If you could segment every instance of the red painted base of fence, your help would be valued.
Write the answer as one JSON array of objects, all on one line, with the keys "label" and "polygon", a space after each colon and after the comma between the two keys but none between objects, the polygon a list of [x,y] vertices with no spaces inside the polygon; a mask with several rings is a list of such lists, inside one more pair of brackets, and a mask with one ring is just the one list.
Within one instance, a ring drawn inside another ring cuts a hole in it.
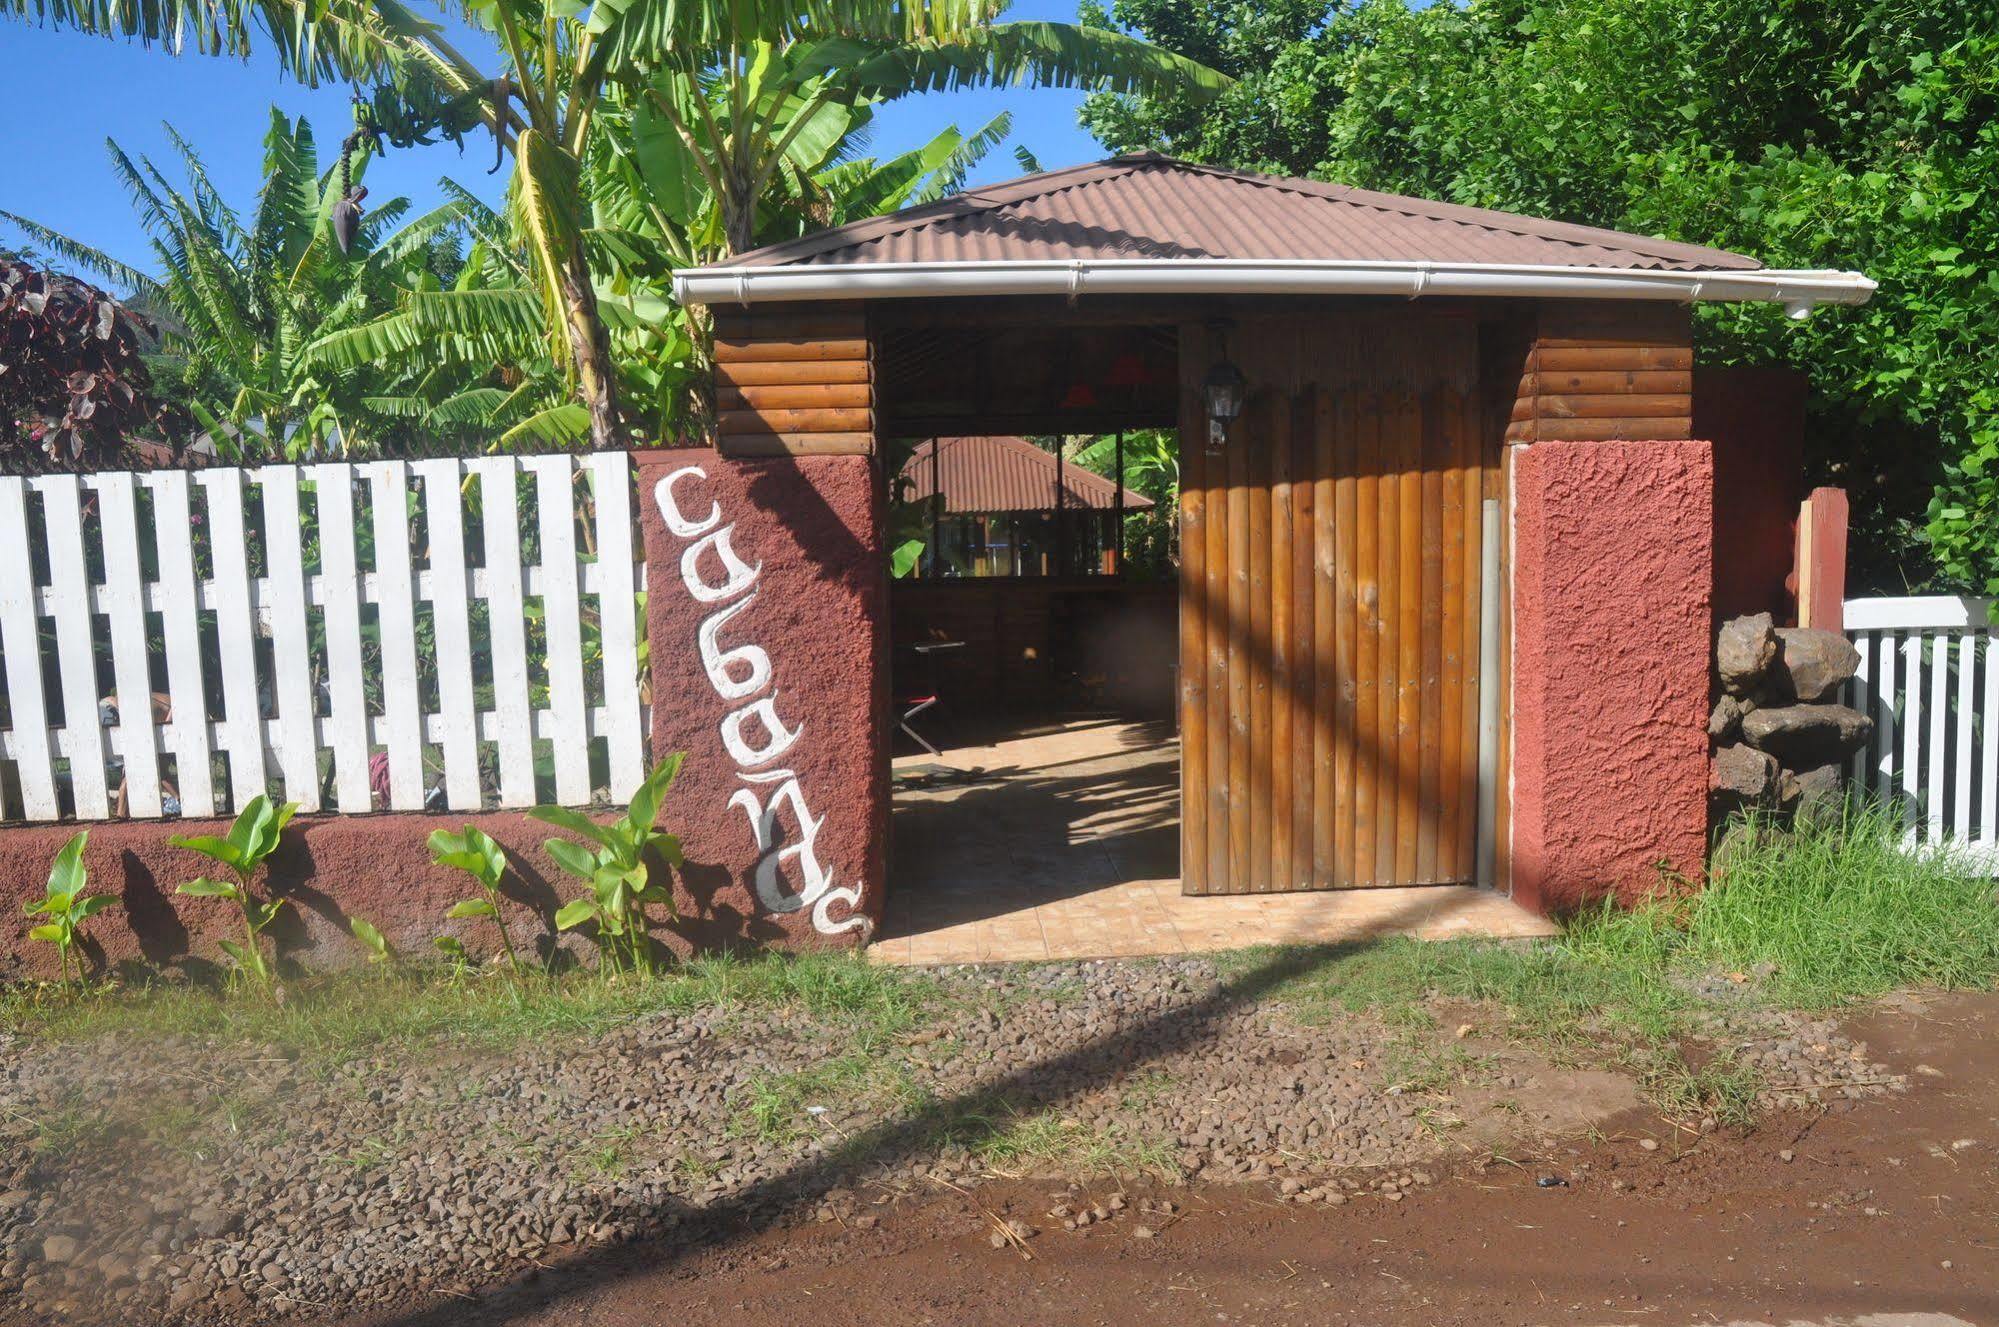
[{"label": "red painted base of fence", "polygon": [[882,548],[881,490],[871,459],[862,455],[737,461],[705,449],[637,453],[642,530],[647,562],[653,753],[687,752],[686,766],[662,821],[682,838],[684,905],[720,932],[795,949],[858,942],[871,933],[881,913],[888,833],[887,574]]},{"label": "red painted base of fence", "polygon": [[1628,902],[1701,875],[1705,849],[1712,546],[1713,461],[1707,442],[1542,442],[1515,453],[1513,879],[1515,900],[1540,912],[1561,912],[1611,893]]},{"label": "red painted base of fence", "polygon": [[[268,932],[283,959],[318,969],[363,962],[369,954],[351,935],[348,919],[358,917],[379,928],[399,954],[434,959],[433,937],[455,935],[474,957],[492,953],[498,944],[490,921],[446,921],[449,906],[480,892],[468,875],[432,864],[424,839],[434,829],[474,824],[503,844],[514,864],[502,890],[514,903],[507,921],[517,947],[544,951],[556,941],[553,912],[582,888],[580,882],[562,873],[540,848],[556,831],[518,811],[463,816],[333,814],[295,818],[269,864],[269,879],[291,902]],[[140,959],[162,968],[220,959],[219,940],[239,938],[242,924],[233,903],[175,895],[178,886],[203,874],[213,863],[168,843],[170,836],[226,833],[227,820],[102,822],[92,825],[85,860],[91,892],[112,894],[123,904],[86,923],[98,964]],[[0,836],[0,912],[18,919],[23,901],[40,897],[52,857],[78,826],[53,824],[12,828]],[[54,948],[24,939],[20,926],[0,927],[0,977],[55,976]],[[687,939],[705,937],[695,918]],[[662,936],[677,948],[689,942]]]}]

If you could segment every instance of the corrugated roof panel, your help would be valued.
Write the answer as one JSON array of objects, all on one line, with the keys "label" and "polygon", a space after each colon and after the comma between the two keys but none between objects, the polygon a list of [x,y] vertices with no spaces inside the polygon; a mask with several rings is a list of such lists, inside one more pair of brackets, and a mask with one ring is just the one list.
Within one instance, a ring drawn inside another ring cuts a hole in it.
[{"label": "corrugated roof panel", "polygon": [[1753,270],[1761,264],[1743,255],[1613,231],[1354,189],[1346,186],[1250,174],[1141,154],[978,188],[931,205],[863,221],[741,255],[729,265],[823,265],[1141,258],[1394,261],[1439,261],[1652,270]]},{"label": "corrugated roof panel", "polygon": [[[925,501],[941,487],[949,515],[1014,511],[1051,511],[1055,509],[1056,462],[1053,454],[1018,436],[970,436],[935,439],[919,444],[901,471],[907,500]],[[1075,509],[1114,510],[1118,485],[1078,465],[1062,466],[1063,506]],[[1152,507],[1152,500],[1126,487],[1122,504],[1129,512]]]}]

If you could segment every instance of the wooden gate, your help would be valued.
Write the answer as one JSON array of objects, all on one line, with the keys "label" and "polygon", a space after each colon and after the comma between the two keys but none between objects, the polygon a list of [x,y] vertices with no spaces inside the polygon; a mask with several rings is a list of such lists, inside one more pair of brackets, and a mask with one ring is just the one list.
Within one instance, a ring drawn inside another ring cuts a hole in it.
[{"label": "wooden gate", "polygon": [[1204,330],[1183,331],[1181,704],[1183,886],[1188,893],[1233,893],[1464,882],[1476,877],[1482,500],[1498,494],[1497,440],[1479,404],[1477,326],[1461,321],[1359,316],[1257,319],[1228,334],[1227,352],[1251,380],[1250,404],[1219,450],[1210,450],[1197,387],[1215,352]]}]

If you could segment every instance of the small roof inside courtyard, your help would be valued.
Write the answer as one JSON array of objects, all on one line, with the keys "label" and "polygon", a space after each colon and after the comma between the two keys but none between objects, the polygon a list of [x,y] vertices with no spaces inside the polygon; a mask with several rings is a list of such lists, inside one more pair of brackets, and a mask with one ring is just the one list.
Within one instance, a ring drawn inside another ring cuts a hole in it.
[{"label": "small roof inside courtyard", "polygon": [[[941,488],[945,512],[951,515],[1054,510],[1058,468],[1053,454],[1018,436],[968,436],[932,439],[919,444],[900,473],[909,483],[904,496],[910,501],[926,501]],[[1106,478],[1073,463],[1059,467],[1063,506],[1067,509],[1113,511],[1117,505],[1118,486]],[[1152,500],[1126,487],[1121,504],[1130,512],[1152,507]]]},{"label": "small roof inside courtyard", "polygon": [[1750,256],[1638,235],[1380,193],[1316,181],[1256,175],[1141,153],[976,188],[933,204],[838,227],[675,274],[676,292],[686,302],[715,304],[960,295],[1208,292],[1212,293],[1554,296],[1680,300],[1776,300],[1801,315],[1817,303],[1863,303],[1875,286],[1854,272],[1772,271]]}]

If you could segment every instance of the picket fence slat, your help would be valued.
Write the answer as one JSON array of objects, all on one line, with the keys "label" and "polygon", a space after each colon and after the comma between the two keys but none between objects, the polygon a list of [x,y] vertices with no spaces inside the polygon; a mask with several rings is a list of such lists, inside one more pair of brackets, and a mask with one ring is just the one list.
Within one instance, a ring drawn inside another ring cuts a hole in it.
[{"label": "picket fence slat", "polygon": [[[598,572],[594,589],[598,608],[605,673],[604,680],[605,708],[612,713],[637,713],[640,707],[635,602],[634,549],[629,465],[621,454],[600,453],[588,459],[596,517],[597,560],[589,569]],[[645,778],[643,735],[637,725],[611,724],[606,732],[609,790],[613,800],[628,800]]]},{"label": "picket fence slat", "polygon": [[1862,665],[1847,693],[1856,707],[1872,716],[1876,726],[1869,757],[1855,760],[1859,783],[1866,791],[1895,803],[1904,812],[1912,839],[1926,843],[1949,843],[1967,850],[1968,858],[1999,875],[1999,629],[1992,622],[1990,601],[1933,595],[1919,598],[1857,600],[1846,603],[1847,629],[1861,653]]},{"label": "picket fence slat", "polygon": [[320,810],[316,701],[313,694],[307,620],[308,603],[302,545],[303,531],[298,470],[274,465],[259,472],[264,514],[268,592],[259,599],[270,617],[275,684],[274,700],[278,725],[277,754],[288,797],[309,813]]},{"label": "picket fence slat", "polygon": [[87,561],[83,533],[80,481],[73,475],[41,476],[30,482],[43,496],[53,597],[59,684],[65,722],[60,737],[62,749],[68,759],[73,797],[79,818],[106,818],[110,813],[103,730],[98,707]]},{"label": "picket fence slat", "polygon": [[227,756],[229,772],[226,812],[239,812],[253,797],[267,790],[266,744],[257,676],[256,633],[248,561],[248,543],[244,502],[245,474],[238,469],[202,471],[197,477],[207,496],[224,710],[221,746]]},{"label": "picket fence slat", "polygon": [[437,741],[442,753],[446,802],[451,810],[477,810],[481,804],[478,764],[478,729],[472,677],[473,663],[469,620],[470,585],[465,566],[463,515],[459,489],[460,467],[454,458],[418,461],[411,466],[423,481],[432,589],[428,593],[433,610],[441,725]]},{"label": "picket fence slat", "polygon": [[536,799],[528,668],[523,615],[510,609],[525,602],[519,539],[519,471],[511,461],[484,458],[473,465],[480,477],[486,560],[486,593],[490,606],[490,652],[497,722],[494,739],[498,756],[501,805],[515,807],[532,805]]},{"label": "picket fence slat", "polygon": [[153,495],[164,646],[169,698],[168,745],[175,759],[175,778],[182,815],[204,817],[215,813],[211,735],[200,629],[189,480],[184,472],[162,471],[146,477]]},{"label": "picket fence slat", "polygon": [[[531,806],[543,798],[586,805],[599,785],[623,799],[642,781],[646,760],[637,597],[643,591],[627,455],[447,458],[92,475],[0,479],[0,561],[26,571],[0,579],[0,652],[8,705],[0,745],[13,777],[0,779],[0,816],[38,820],[230,813],[259,792],[341,812]],[[53,636],[56,698],[45,694],[43,641]],[[386,763],[387,797],[377,796],[371,763]],[[215,787],[215,754],[224,756],[227,785]]]},{"label": "picket fence slat", "polygon": [[4,651],[11,726],[8,754],[15,763],[26,818],[52,820],[59,814],[48,715],[43,686],[37,605],[28,569],[32,567],[26,481],[17,477],[0,477],[0,565],[18,569],[14,574],[0,575],[0,651]]},{"label": "picket fence slat", "polygon": [[[572,467],[564,456],[529,457],[524,464],[535,477],[544,586],[542,602],[548,665],[548,694],[557,732],[586,733],[585,711],[587,700],[583,679],[579,579],[577,575]],[[555,790],[558,802],[575,803],[589,799],[588,743],[557,742],[554,753]]]},{"label": "picket fence slat", "polygon": [[324,735],[332,753],[335,805],[341,812],[365,812],[371,809],[368,717],[362,647],[361,604],[352,467],[342,464],[322,464],[312,467],[320,529],[322,580],[325,587],[322,615],[326,644],[329,715]]},{"label": "picket fence slat", "polygon": [[145,618],[141,590],[143,583],[134,477],[128,474],[105,474],[92,477],[90,484],[97,495],[104,555],[105,580],[103,601],[109,626],[115,691],[117,750],[123,765],[126,807],[131,815],[150,818],[162,814],[156,727],[152,714]]}]

